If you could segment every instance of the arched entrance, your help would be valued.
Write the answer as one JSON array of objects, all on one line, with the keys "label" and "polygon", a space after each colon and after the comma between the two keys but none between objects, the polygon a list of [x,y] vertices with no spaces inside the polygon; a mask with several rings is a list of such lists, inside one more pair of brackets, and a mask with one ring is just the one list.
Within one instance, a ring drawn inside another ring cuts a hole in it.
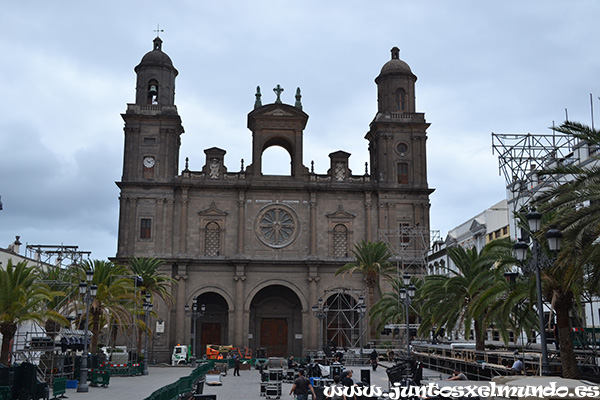
[{"label": "arched entrance", "polygon": [[299,297],[290,289],[281,285],[273,285],[264,288],[255,295],[250,305],[249,343],[252,348],[266,348],[268,356],[283,357],[294,355],[300,356],[302,352],[302,307]]},{"label": "arched entrance", "polygon": [[[358,303],[348,290],[341,289],[335,291],[327,297],[326,302],[328,309],[326,320],[326,330],[325,334],[326,340],[326,344],[333,348],[344,348],[361,347],[367,324],[362,320],[359,312]],[[357,292],[356,294],[362,295],[362,292]]]},{"label": "arched entrance", "polygon": [[228,331],[228,306],[226,300],[219,294],[213,292],[209,292],[199,295],[197,299],[198,308],[202,303],[205,307],[204,315],[197,318],[195,330],[192,326],[192,338],[195,331],[196,336],[193,340],[197,340],[198,345],[196,352],[198,358],[202,358],[206,351],[206,344],[216,344],[227,345]]}]

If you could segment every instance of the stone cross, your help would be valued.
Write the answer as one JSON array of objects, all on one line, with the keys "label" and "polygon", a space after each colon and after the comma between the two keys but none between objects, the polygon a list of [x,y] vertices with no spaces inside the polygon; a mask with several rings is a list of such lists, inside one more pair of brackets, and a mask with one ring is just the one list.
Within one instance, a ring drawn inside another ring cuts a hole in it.
[{"label": "stone cross", "polygon": [[285,91],[284,90],[278,83],[275,89],[274,87],[273,90],[277,95],[277,97],[275,103],[282,103],[280,97],[281,92]]}]

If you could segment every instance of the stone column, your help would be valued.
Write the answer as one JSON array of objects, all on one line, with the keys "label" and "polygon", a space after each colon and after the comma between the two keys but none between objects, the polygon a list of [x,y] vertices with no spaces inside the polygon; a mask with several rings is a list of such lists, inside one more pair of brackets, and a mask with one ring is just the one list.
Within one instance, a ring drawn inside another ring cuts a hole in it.
[{"label": "stone column", "polygon": [[176,306],[176,322],[175,320],[176,330],[175,341],[178,343],[189,343],[185,340],[189,339],[189,329],[186,329],[187,324],[185,322],[186,316],[184,307],[186,303],[187,290],[186,289],[186,282],[188,278],[187,271],[187,267],[182,265],[178,265],[178,271],[174,278],[178,281],[175,308]]},{"label": "stone column", "polygon": [[[166,227],[164,215],[165,198],[158,198],[154,201],[156,202],[155,223],[156,228],[155,247],[155,251],[160,254],[164,254],[165,246],[164,246],[166,234]],[[160,229],[157,228],[160,227]]]},{"label": "stone column", "polygon": [[309,256],[316,256],[317,252],[317,227],[316,204],[317,206],[316,199],[316,193],[312,192],[310,194],[310,200],[309,204],[310,210],[310,226],[309,231],[310,241]]},{"label": "stone column", "polygon": [[318,341],[319,321],[312,313],[312,305],[318,304],[319,293],[318,292],[318,283],[321,279],[318,275],[318,266],[309,266],[309,273],[308,280],[309,284],[308,303],[308,310],[304,310],[308,313],[308,338],[309,349],[318,350]]},{"label": "stone column", "polygon": [[166,236],[165,238],[166,242],[166,246],[165,253],[172,256],[176,247],[175,244],[176,236],[173,231],[174,213],[174,200],[175,199],[171,198],[166,199],[167,205],[165,209],[165,221],[167,236],[171,236],[169,241]]},{"label": "stone column", "polygon": [[184,187],[181,194],[181,204],[180,227],[180,241],[179,254],[187,254],[187,236],[188,204],[188,188]]},{"label": "stone column", "polygon": [[365,214],[365,229],[366,241],[372,241],[372,218],[371,220],[372,205],[371,192],[365,192],[364,204]]},{"label": "stone column", "polygon": [[246,278],[244,269],[244,265],[236,265],[236,275],[234,276],[235,286],[235,302],[234,306],[235,315],[233,327],[235,334],[234,341],[235,345],[241,347],[244,342],[244,305],[243,301],[244,285]]},{"label": "stone column", "polygon": [[237,249],[237,254],[240,255],[244,254],[244,242],[245,220],[245,194],[243,191],[239,191],[238,196],[238,229],[237,236],[238,234]]}]

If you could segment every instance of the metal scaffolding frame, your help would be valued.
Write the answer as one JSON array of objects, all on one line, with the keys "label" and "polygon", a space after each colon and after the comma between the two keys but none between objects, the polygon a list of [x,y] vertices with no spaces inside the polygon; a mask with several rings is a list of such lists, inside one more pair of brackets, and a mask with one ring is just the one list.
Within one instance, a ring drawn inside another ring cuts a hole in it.
[{"label": "metal scaffolding frame", "polygon": [[402,274],[406,272],[411,271],[419,275],[426,275],[427,255],[433,244],[441,238],[439,230],[433,230],[417,225],[403,225],[399,229],[391,230],[379,229],[379,240],[385,243],[392,254],[397,265],[398,274]]},{"label": "metal scaffolding frame", "polygon": [[[366,296],[365,291],[345,288],[340,288],[325,291],[325,302],[329,308],[325,322],[325,335],[327,343],[332,343],[339,348],[356,348],[360,347],[360,339],[364,338],[368,327],[368,323],[361,323],[359,312],[359,304],[357,300],[359,296]],[[367,318],[366,314],[363,318]]]},{"label": "metal scaffolding frame", "polygon": [[[513,205],[513,212],[525,206],[541,191],[566,182],[565,176],[559,175],[543,175],[539,173],[542,169],[555,167],[561,165],[580,164],[579,152],[575,150],[581,146],[579,139],[572,136],[553,130],[548,134],[506,134],[492,133],[492,154],[498,154],[499,172],[504,176],[507,190],[511,196],[509,200]],[[591,154],[596,149],[590,149]]]}]

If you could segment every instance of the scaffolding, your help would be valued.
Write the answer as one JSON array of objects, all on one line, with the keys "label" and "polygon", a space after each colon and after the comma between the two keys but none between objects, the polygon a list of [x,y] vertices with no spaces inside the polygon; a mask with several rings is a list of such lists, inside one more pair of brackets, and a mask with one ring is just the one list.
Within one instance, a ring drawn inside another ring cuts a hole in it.
[{"label": "scaffolding", "polygon": [[[583,145],[579,140],[573,136],[552,130],[550,134],[506,134],[492,133],[492,154],[498,154],[499,170],[500,174],[504,176],[509,197],[509,201],[512,205],[515,212],[519,209],[528,205],[537,193],[564,183],[567,179],[564,175],[552,174],[542,174],[541,170],[564,165],[579,164],[581,160],[581,152],[577,149],[582,149]],[[596,150],[589,147],[587,151],[591,154]]]},{"label": "scaffolding", "polygon": [[361,296],[365,297],[365,292],[361,290],[350,289],[346,288],[339,288],[325,291],[325,300],[329,309],[327,313],[325,334],[328,345],[335,348],[358,348],[363,346],[362,340],[365,336],[367,330],[368,324],[363,322],[360,313],[359,308],[359,304],[356,300]]},{"label": "scaffolding", "polygon": [[396,262],[398,275],[410,272],[420,276],[426,275],[427,257],[429,251],[434,243],[441,240],[440,231],[427,228],[417,225],[402,225],[399,229],[393,230],[379,230],[379,240],[385,243],[392,254]]}]

